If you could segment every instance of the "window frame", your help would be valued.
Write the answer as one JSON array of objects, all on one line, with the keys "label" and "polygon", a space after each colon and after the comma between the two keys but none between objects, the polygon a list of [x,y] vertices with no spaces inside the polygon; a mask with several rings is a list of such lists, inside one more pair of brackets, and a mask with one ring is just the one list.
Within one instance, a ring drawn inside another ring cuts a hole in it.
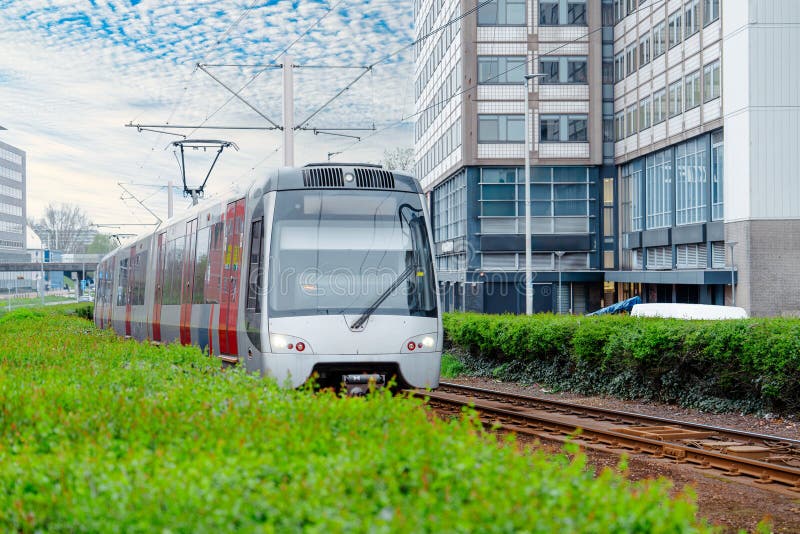
[{"label": "window frame", "polygon": [[[671,119],[680,115],[683,113],[683,81],[682,79],[672,83],[668,87],[668,118]],[[674,100],[673,94],[677,95],[678,101],[677,111],[673,106]]]},{"label": "window frame", "polygon": [[[679,9],[668,16],[668,29],[667,33],[668,41],[668,49],[671,49],[680,44],[683,40],[682,9]],[[675,38],[677,35],[677,41]]]},{"label": "window frame", "polygon": [[[702,103],[702,88],[701,73],[699,69],[688,74],[684,78],[684,111],[688,111],[699,107]],[[692,90],[691,99],[689,98],[690,94],[690,89]]]},{"label": "window frame", "polygon": [[[722,87],[721,82],[721,62],[719,58],[705,65],[703,69],[703,103],[708,103],[721,97],[721,91]],[[709,78],[711,78],[711,84],[707,83]],[[710,87],[711,91],[706,90]]]},{"label": "window frame", "polygon": [[[477,118],[478,130],[478,144],[525,144],[524,131],[524,114],[478,114]],[[486,140],[482,135],[481,125],[482,121],[487,121],[493,118],[497,118],[497,124],[498,140]],[[515,121],[521,121],[523,135],[521,139],[517,140],[509,140],[508,135],[508,121],[510,117]],[[504,123],[505,138],[501,139],[502,126]]]}]

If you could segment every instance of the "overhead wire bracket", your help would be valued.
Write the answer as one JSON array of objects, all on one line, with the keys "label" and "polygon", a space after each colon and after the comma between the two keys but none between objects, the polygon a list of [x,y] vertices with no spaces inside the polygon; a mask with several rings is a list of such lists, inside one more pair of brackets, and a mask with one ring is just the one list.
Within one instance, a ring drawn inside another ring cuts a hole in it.
[{"label": "overhead wire bracket", "polygon": [[[195,140],[186,139],[172,142],[171,145],[180,149],[180,156],[179,163],[182,179],[184,196],[191,196],[193,205],[198,204],[199,199],[204,193],[204,188],[221,154],[225,148],[233,147],[237,151],[239,150],[238,146],[234,143],[230,141],[218,140]],[[186,179],[185,148],[189,148],[197,150],[201,149],[205,151],[210,148],[216,148],[217,152],[205,177],[202,183],[199,187],[191,188],[188,185]]]}]

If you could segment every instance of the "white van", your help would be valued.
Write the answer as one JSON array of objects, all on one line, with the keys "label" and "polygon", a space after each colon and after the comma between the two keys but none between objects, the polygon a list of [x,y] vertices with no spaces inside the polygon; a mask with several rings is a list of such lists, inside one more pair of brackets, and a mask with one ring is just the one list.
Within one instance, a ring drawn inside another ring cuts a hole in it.
[{"label": "white van", "polygon": [[747,312],[741,307],[695,304],[663,303],[653,303],[649,304],[638,304],[634,306],[631,312],[631,316],[646,317],[674,318],[692,320],[710,320],[733,319],[743,319],[748,318]]}]

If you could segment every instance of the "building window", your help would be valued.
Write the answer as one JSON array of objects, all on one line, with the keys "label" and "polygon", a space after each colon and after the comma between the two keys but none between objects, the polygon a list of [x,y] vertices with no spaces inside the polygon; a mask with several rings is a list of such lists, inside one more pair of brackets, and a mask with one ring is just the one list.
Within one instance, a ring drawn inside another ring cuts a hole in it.
[{"label": "building window", "polygon": [[667,116],[667,107],[666,90],[662,89],[653,94],[653,117],[652,124],[655,125],[665,121]]},{"label": "building window", "polygon": [[478,56],[478,84],[523,84],[526,71],[526,60],[525,56]]},{"label": "building window", "polygon": [[558,0],[541,0],[539,4],[539,25],[559,25],[559,14],[560,8]]},{"label": "building window", "polygon": [[636,55],[637,57],[636,49],[636,45],[632,45],[627,48],[625,53],[626,59],[626,75],[630,75],[636,71]]},{"label": "building window", "polygon": [[638,106],[634,105],[627,108],[626,116],[627,136],[634,135],[637,131],[637,127],[638,123],[637,118],[637,107]]},{"label": "building window", "polygon": [[615,132],[614,117],[603,117],[603,142],[615,142]]},{"label": "building window", "polygon": [[588,141],[588,135],[587,126],[588,120],[586,116],[567,117],[568,129],[568,142],[584,142]]},{"label": "building window", "polygon": [[626,0],[626,12],[627,14],[631,14],[636,10],[637,6],[637,0]]},{"label": "building window", "polygon": [[639,231],[643,230],[643,207],[641,201],[642,185],[643,175],[641,163],[635,162],[622,167],[621,181],[622,180],[620,192],[622,197],[620,205],[621,211],[622,232],[626,232]]},{"label": "building window", "polygon": [[584,26],[587,24],[586,11],[586,0],[540,0],[539,5],[539,24],[543,26],[564,25],[579,25]]},{"label": "building window", "polygon": [[650,55],[651,51],[650,46],[651,41],[649,35],[640,40],[639,47],[639,63],[640,67],[645,65],[650,62]]},{"label": "building window", "polygon": [[685,37],[687,38],[699,31],[699,0],[691,0],[685,4],[685,14],[684,21]]},{"label": "building window", "polygon": [[567,25],[580,25],[584,26],[587,24],[586,11],[586,0],[567,0]]},{"label": "building window", "polygon": [[671,118],[681,114],[683,110],[682,105],[682,82],[678,81],[669,86],[669,117]]},{"label": "building window", "polygon": [[640,131],[650,128],[651,124],[651,101],[649,97],[640,101],[639,108],[639,125]]},{"label": "building window", "polygon": [[619,111],[621,112],[616,113],[614,118],[615,124],[615,140],[619,141],[625,138],[625,115],[623,111]]},{"label": "building window", "polygon": [[526,23],[526,17],[525,0],[492,0],[491,2],[481,7],[478,12],[478,26],[511,25],[524,26]]},{"label": "building window", "polygon": [[540,140],[543,142],[557,142],[561,140],[561,135],[560,130],[561,120],[559,116],[546,116],[542,115],[540,119]]},{"label": "building window", "polygon": [[652,55],[654,59],[665,53],[667,35],[665,22],[662,21],[654,27],[652,36],[653,40],[653,48]]},{"label": "building window", "polygon": [[676,223],[679,225],[706,222],[707,199],[706,186],[707,181],[705,156],[706,152],[705,144],[706,138],[700,138],[676,146]]},{"label": "building window", "polygon": [[540,118],[540,142],[586,142],[588,139],[588,119],[586,115],[542,115]]},{"label": "building window", "polygon": [[720,62],[719,59],[709,64],[704,67],[704,103],[720,97],[721,93]]},{"label": "building window", "polygon": [[646,157],[645,189],[646,193],[646,228],[651,229],[669,227],[672,223],[673,182],[672,177],[672,150],[668,149]]},{"label": "building window", "polygon": [[601,6],[601,25],[605,27],[609,27],[613,26],[615,22],[614,15],[614,10],[613,6],[609,3],[603,3]]},{"label": "building window", "polygon": [[587,70],[587,58],[567,58],[567,83],[580,84],[584,84],[588,83]]},{"label": "building window", "polygon": [[[567,233],[589,233],[589,223],[590,203],[594,201],[592,193],[593,186],[590,181],[590,170],[583,167],[537,167],[532,170],[531,198],[532,202],[531,209],[533,217],[533,233],[540,234]],[[504,168],[483,168],[481,172],[481,232],[485,234],[497,234],[524,233],[525,192],[521,176],[524,169]],[[515,170],[519,175],[518,185],[515,179]]]},{"label": "building window", "polygon": [[669,47],[671,48],[677,45],[681,42],[682,38],[681,23],[681,12],[679,11],[674,13],[670,16],[668,20],[669,28]]},{"label": "building window", "polygon": [[524,115],[521,114],[517,115],[478,115],[478,143],[524,143],[524,134],[525,122]]},{"label": "building window", "polygon": [[540,60],[540,68],[539,72],[547,75],[541,79],[540,83],[545,84],[585,84],[588,82],[587,75],[587,57],[545,57]]},{"label": "building window", "polygon": [[625,9],[624,0],[614,0],[614,14],[615,22],[621,21],[625,16]]},{"label": "building window", "polygon": [[539,83],[542,84],[556,84],[560,83],[560,59],[556,58],[545,58],[540,60],[539,65],[539,73],[544,74]]},{"label": "building window", "polygon": [[620,53],[614,57],[615,73],[615,79],[617,83],[625,78],[625,57],[624,53]]},{"label": "building window", "polygon": [[614,65],[613,61],[609,60],[604,60],[602,63],[602,84],[612,84],[615,82],[614,69]]},{"label": "building window", "polygon": [[724,165],[724,145],[723,132],[716,132],[711,134],[711,174],[712,218],[713,221],[723,220],[724,216],[723,187]]},{"label": "building window", "polygon": [[688,110],[698,107],[701,102],[701,95],[700,72],[697,71],[686,76],[685,81],[685,109]]},{"label": "building window", "polygon": [[433,226],[435,242],[445,241],[466,235],[466,172],[462,172],[433,189]]},{"label": "building window", "polygon": [[704,25],[706,26],[719,19],[720,13],[720,0],[704,0]]}]

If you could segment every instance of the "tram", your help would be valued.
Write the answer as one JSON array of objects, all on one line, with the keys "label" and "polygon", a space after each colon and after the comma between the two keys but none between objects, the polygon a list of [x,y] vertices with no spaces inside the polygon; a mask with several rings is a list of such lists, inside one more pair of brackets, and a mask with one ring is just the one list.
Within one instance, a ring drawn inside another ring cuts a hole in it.
[{"label": "tram", "polygon": [[109,253],[98,266],[95,317],[96,325],[139,340],[197,345],[223,361],[275,378],[280,384],[297,388],[314,375],[319,384],[360,389],[370,380],[381,385],[393,377],[400,386],[438,387],[443,333],[432,254],[430,224],[424,195],[414,177],[367,164],[316,164],[298,168],[279,168],[247,187],[246,192],[216,201],[207,201]]}]

